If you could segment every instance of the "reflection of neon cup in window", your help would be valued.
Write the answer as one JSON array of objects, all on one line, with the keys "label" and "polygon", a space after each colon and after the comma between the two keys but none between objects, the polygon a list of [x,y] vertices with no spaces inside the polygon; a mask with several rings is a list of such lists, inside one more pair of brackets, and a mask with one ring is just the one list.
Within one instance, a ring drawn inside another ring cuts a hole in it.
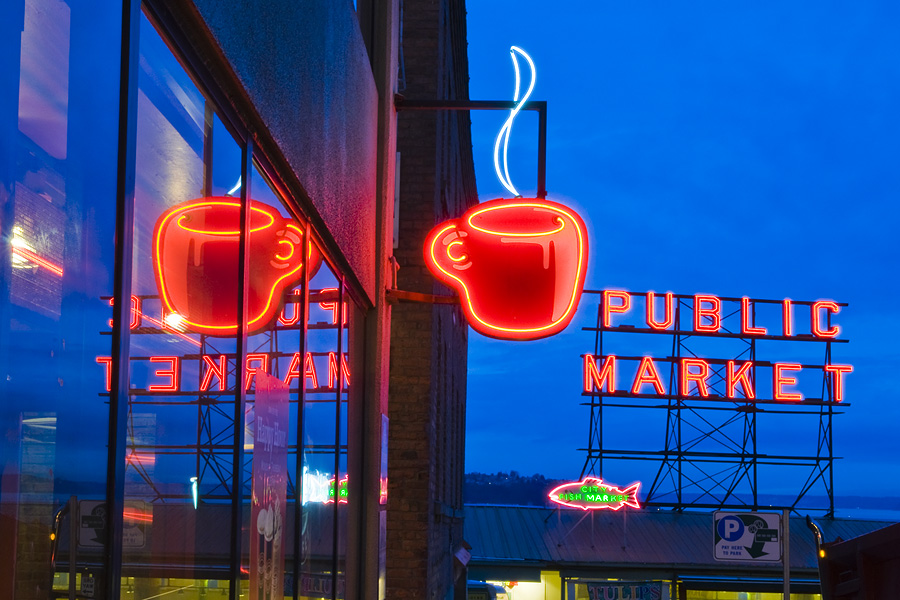
[{"label": "reflection of neon cup in window", "polygon": [[[234,335],[238,329],[238,312],[241,209],[239,199],[227,197],[207,197],[176,205],[161,215],[156,224],[153,240],[153,259],[158,289],[168,317],[176,314],[185,330],[212,335]],[[282,303],[285,290],[295,284],[302,277],[303,255],[303,230],[295,221],[281,216],[275,208],[251,199],[250,204],[248,257],[248,326],[251,332],[265,327],[277,313]],[[311,244],[307,252],[311,277],[321,264],[321,254]]]},{"label": "reflection of neon cup in window", "polygon": [[457,219],[440,224],[429,233],[425,247],[426,264],[435,276],[455,289],[460,294],[462,306],[470,325],[482,334],[498,338],[527,340],[550,336],[564,329],[574,315],[583,288],[587,258],[587,229],[577,213],[563,205],[540,199],[518,199],[511,200],[498,199],[479,204]]}]

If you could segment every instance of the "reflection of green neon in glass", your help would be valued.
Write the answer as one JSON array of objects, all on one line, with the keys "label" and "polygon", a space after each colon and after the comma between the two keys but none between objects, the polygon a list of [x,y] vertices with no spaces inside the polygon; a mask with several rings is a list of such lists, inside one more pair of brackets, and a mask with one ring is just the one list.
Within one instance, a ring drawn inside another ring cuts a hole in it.
[{"label": "reflection of green neon in glass", "polygon": [[[338,488],[338,495],[341,500],[348,498],[348,478],[344,477],[339,483]],[[328,495],[328,499],[333,502],[335,493],[333,479],[330,483]]]}]

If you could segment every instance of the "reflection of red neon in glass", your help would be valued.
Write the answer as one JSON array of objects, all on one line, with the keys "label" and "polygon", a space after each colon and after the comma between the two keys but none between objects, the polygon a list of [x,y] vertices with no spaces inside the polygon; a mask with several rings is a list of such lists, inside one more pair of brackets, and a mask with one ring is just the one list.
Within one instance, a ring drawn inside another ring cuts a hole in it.
[{"label": "reflection of red neon in glass", "polygon": [[823,329],[821,321],[821,312],[823,309],[828,313],[837,313],[841,310],[837,302],[821,300],[814,303],[811,308],[812,333],[817,337],[835,338],[839,334],[840,329],[837,325],[833,326],[828,329]]},{"label": "reflection of red neon in glass", "polygon": [[554,335],[566,327],[573,316],[579,300],[586,270],[587,250],[586,228],[578,215],[564,206],[539,199],[495,200],[483,203],[471,209],[461,217],[434,227],[427,237],[424,254],[427,266],[435,276],[459,292],[463,310],[470,325],[480,333],[501,339],[530,340]]},{"label": "reflection of red neon in glass", "polygon": [[[153,258],[157,285],[165,312],[178,315],[187,330],[210,335],[229,335],[237,332],[238,265],[240,246],[241,203],[234,198],[200,198],[174,206],[160,216],[156,224],[153,240]],[[282,217],[275,208],[260,202],[250,200],[250,232],[247,236],[247,251],[250,263],[247,325],[250,334],[264,327],[278,311],[282,293],[289,284],[299,278],[303,264],[303,252],[296,252],[296,246],[303,246],[304,232],[287,217]],[[311,277],[321,264],[321,255],[308,243],[307,260]]]},{"label": "reflection of red neon in glass", "polygon": [[249,390],[253,381],[255,380],[255,370],[258,366],[263,372],[268,373],[269,369],[269,355],[260,353],[248,353],[246,358],[245,369],[245,390]]},{"label": "reflection of red neon in glass", "polygon": [[300,375],[300,370],[299,372],[301,358],[299,352],[293,354],[284,383],[289,386],[294,379],[298,379],[299,381]]},{"label": "reflection of red neon in glass", "polygon": [[846,373],[852,373],[854,368],[850,365],[829,364],[823,367],[825,372],[831,374],[833,397],[834,402],[841,402],[843,399],[843,375]]},{"label": "reflection of red neon in glass", "polygon": [[[198,347],[202,345],[200,342],[178,331],[174,330],[162,321],[143,313],[141,299],[137,296],[131,295],[131,314],[130,329],[134,330],[141,326],[144,319],[148,321],[153,325],[166,332],[177,336],[183,340],[188,342]],[[114,307],[114,298],[108,298],[108,304]],[[108,319],[108,327],[113,328],[113,319]]]},{"label": "reflection of red neon in glass", "polygon": [[318,388],[318,382],[316,370],[312,354],[307,352],[305,359],[304,383],[308,379],[312,384],[311,388]]},{"label": "reflection of red neon in glass", "polygon": [[727,396],[730,398],[735,398],[735,392],[737,383],[741,384],[745,398],[750,399],[755,399],[755,390],[749,376],[752,365],[751,361],[744,362],[737,371],[734,370],[735,362],[734,360],[727,361],[726,378]]},{"label": "reflection of red neon in glass", "polygon": [[652,329],[659,330],[665,330],[674,324],[674,294],[670,292],[665,293],[665,317],[663,321],[657,321],[655,317],[655,293],[651,291],[647,293],[646,304],[646,322]]},{"label": "reflection of red neon in glass", "polygon": [[775,363],[773,366],[773,399],[783,401],[800,401],[804,398],[800,392],[788,392],[784,391],[784,386],[792,386],[797,384],[797,378],[784,375],[784,371],[802,371],[801,365],[797,363]]},{"label": "reflection of red neon in glass", "polygon": [[[131,299],[131,312],[132,310],[130,325],[130,329],[133,330],[139,327],[141,323],[142,311],[142,303],[140,298],[132,294]],[[114,306],[114,298],[109,298],[108,303],[110,307]],[[113,326],[113,319],[108,319],[108,325],[111,329]]]},{"label": "reflection of red neon in glass", "polygon": [[61,277],[63,274],[63,269],[62,267],[43,258],[31,251],[20,246],[12,246],[12,254],[19,256],[19,257],[30,261],[44,268],[54,274]]},{"label": "reflection of red neon in glass", "polygon": [[215,363],[210,356],[203,355],[202,360],[208,367],[205,373],[200,386],[200,391],[208,391],[211,384],[212,378],[215,374],[218,380],[218,390],[223,392],[226,388],[227,382],[226,356],[221,354],[218,358],[218,364]]},{"label": "reflection of red neon in glass", "polygon": [[[188,355],[190,360],[198,360],[199,368],[203,373],[199,391],[206,392],[212,386],[213,376],[219,380],[218,389],[222,392],[227,386],[228,371],[227,355],[212,356],[208,355]],[[152,374],[159,377],[168,377],[169,381],[164,385],[157,384],[148,387],[147,391],[181,391],[180,386],[181,377],[179,357],[161,356],[133,357],[133,360],[148,360],[153,363],[164,363],[169,365],[170,369],[159,369]],[[318,374],[313,354],[308,351],[305,356],[305,371],[300,373],[301,353],[293,354],[284,382],[289,387],[293,380],[298,380],[303,376],[312,384],[311,388],[318,388]],[[349,359],[346,353],[342,354],[340,368],[338,369],[336,353],[321,354],[323,359],[329,358],[329,384],[327,389],[335,390],[339,370],[344,388],[349,387],[352,375],[349,368]],[[247,382],[252,384],[255,374],[254,362],[267,373],[273,355],[265,354],[249,354],[246,366]],[[94,361],[104,367],[105,389],[110,392],[112,376],[112,357],[97,356]]]},{"label": "reflection of red neon in glass", "polygon": [[656,390],[657,394],[664,395],[665,391],[659,374],[651,357],[644,356],[642,358],[635,377],[631,391],[634,394],[639,394],[641,386],[646,383],[652,384]]},{"label": "reflection of red neon in glass", "polygon": [[741,330],[744,335],[767,335],[767,328],[761,327],[751,326],[750,319],[751,321],[750,299],[744,296],[741,300]]},{"label": "reflection of red neon in glass", "polygon": [[174,392],[179,390],[179,376],[180,378],[179,367],[180,359],[176,356],[153,356],[148,360],[152,363],[166,363],[170,367],[166,369],[157,369],[153,374],[158,377],[169,377],[169,382],[165,384],[152,384],[147,387],[148,391],[169,391]]},{"label": "reflection of red neon in glass", "polygon": [[153,454],[138,452],[130,452],[126,457],[126,462],[136,465],[145,466],[151,466],[155,464],[156,460],[156,456]]},{"label": "reflection of red neon in glass", "polygon": [[106,385],[106,391],[111,392],[112,367],[112,357],[103,357],[99,356],[94,359],[99,364],[105,365]]},{"label": "reflection of red neon in glass", "polygon": [[[718,332],[721,324],[721,317],[720,313],[721,307],[721,302],[718,297],[711,295],[695,295],[694,300],[694,330],[700,332]],[[704,303],[712,305],[708,308],[703,307]],[[704,323],[704,317],[708,319],[710,323]]]},{"label": "reflection of red neon in glass", "polygon": [[[278,320],[282,325],[289,326],[295,325],[300,319],[301,311],[298,302],[285,302],[284,308],[282,310]],[[293,306],[292,317],[288,318],[287,316],[287,306]],[[300,296],[302,290],[294,289],[291,293],[292,296]]]},{"label": "reflection of red neon in glass", "polygon": [[615,364],[616,356],[612,355],[605,357],[599,371],[594,356],[587,354],[584,357],[584,384],[583,388],[585,392],[601,391],[605,382],[608,393],[615,393],[616,389]]},{"label": "reflection of red neon in glass", "polygon": [[[707,384],[707,379],[709,375],[709,365],[704,359],[681,358],[680,383],[681,395],[686,396],[690,396],[690,382],[695,381],[699,396],[706,397],[710,396]],[[695,366],[698,370],[698,372],[691,371]]]},{"label": "reflection of red neon in glass", "polygon": [[125,520],[138,522],[149,523],[153,523],[153,518],[152,513],[149,513],[133,509],[127,509],[123,511],[123,516]]},{"label": "reflection of red neon in glass", "polygon": [[[208,230],[189,227],[185,225],[185,221],[190,221],[188,215],[182,214],[176,222],[178,227],[187,231],[205,235],[229,237],[231,236],[240,235],[240,230],[220,230],[212,229]],[[267,223],[250,228],[250,233],[263,231],[275,223],[275,218],[272,213],[268,211],[271,207],[257,203],[253,203],[250,207],[252,211],[268,219]],[[236,201],[230,202],[206,202],[201,203],[205,206],[240,206],[240,203]],[[262,209],[263,205],[267,209]]]},{"label": "reflection of red neon in glass", "polygon": [[[335,300],[336,301],[326,301],[318,302],[319,307],[324,310],[332,312],[331,324],[337,324],[339,302]],[[342,322],[343,326],[347,324],[347,316],[346,303],[345,301]],[[335,294],[338,292],[337,288],[323,288],[320,293],[334,292]]]},{"label": "reflection of red neon in glass", "polygon": [[[334,352],[328,352],[328,359],[329,368],[328,379],[328,388],[334,388],[338,378],[338,367],[336,353]],[[345,387],[349,387],[349,370],[346,359],[346,354],[342,354],[340,368],[342,376],[343,384]]]},{"label": "reflection of red neon in glass", "polygon": [[281,246],[286,244],[287,248],[283,251],[287,254],[275,254],[275,258],[279,260],[287,260],[293,256],[294,252],[294,245],[290,240],[278,240],[277,245]]},{"label": "reflection of red neon in glass", "polygon": [[791,300],[786,298],[783,302],[782,308],[783,314],[783,335],[787,337],[793,336],[792,306]]},{"label": "reflection of red neon in glass", "polygon": [[[630,295],[628,292],[619,290],[603,290],[603,306],[602,321],[604,327],[611,327],[611,314],[614,313],[624,314],[630,310]],[[614,304],[610,301],[614,298],[621,300],[621,304]]]}]

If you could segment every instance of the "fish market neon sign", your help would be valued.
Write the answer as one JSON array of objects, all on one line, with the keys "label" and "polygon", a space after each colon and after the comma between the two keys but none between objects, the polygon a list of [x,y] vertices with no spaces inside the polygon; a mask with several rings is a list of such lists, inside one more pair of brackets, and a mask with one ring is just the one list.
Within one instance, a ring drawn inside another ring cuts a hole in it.
[{"label": "fish market neon sign", "polygon": [[589,476],[578,482],[565,483],[554,488],[549,494],[550,501],[563,506],[585,510],[596,510],[605,509],[617,511],[626,506],[639,509],[640,505],[637,494],[641,484],[640,482],[635,482],[623,489],[605,482],[600,478]]}]

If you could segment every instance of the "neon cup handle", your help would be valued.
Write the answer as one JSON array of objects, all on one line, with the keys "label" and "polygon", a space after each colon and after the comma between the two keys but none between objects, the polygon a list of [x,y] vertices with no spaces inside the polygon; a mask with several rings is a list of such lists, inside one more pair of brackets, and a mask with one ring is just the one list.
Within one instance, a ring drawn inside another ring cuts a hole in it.
[{"label": "neon cup handle", "polygon": [[431,246],[431,256],[436,265],[447,274],[458,275],[460,271],[466,268],[472,264],[464,233],[459,231],[458,220],[452,220],[445,223],[439,234],[435,236]]}]

